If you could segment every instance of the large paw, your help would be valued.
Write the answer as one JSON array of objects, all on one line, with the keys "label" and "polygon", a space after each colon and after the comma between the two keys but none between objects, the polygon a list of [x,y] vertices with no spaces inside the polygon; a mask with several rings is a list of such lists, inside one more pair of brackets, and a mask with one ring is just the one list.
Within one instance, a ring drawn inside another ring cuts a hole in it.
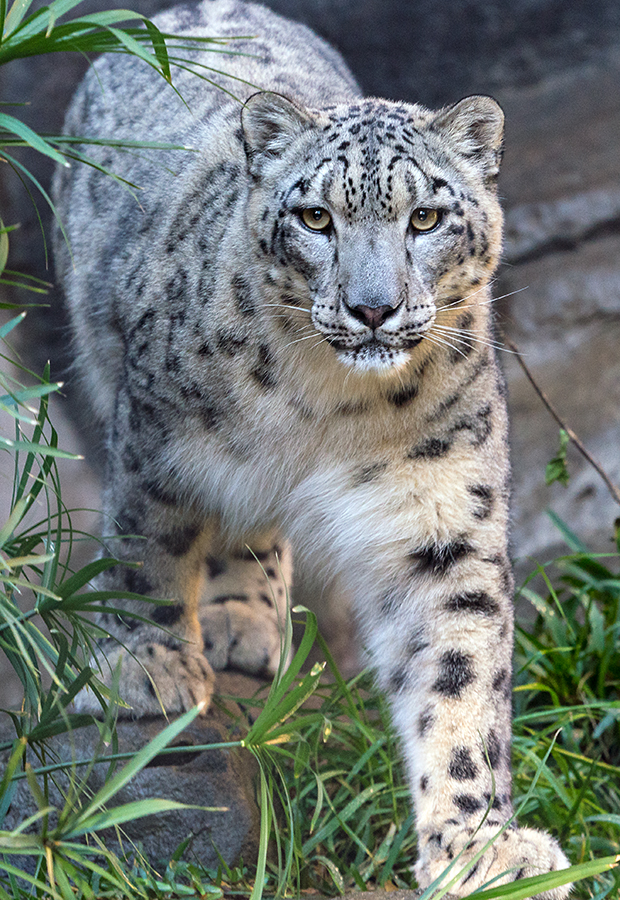
[{"label": "large paw", "polygon": [[[503,885],[519,879],[567,868],[569,864],[557,842],[548,834],[529,828],[509,828],[500,835],[473,866],[451,887],[449,897],[467,897],[472,892],[494,878],[493,885]],[[450,863],[463,851],[457,862],[440,884],[445,885],[500,831],[498,825],[483,825],[474,835],[474,829],[450,824],[441,829],[423,832],[420,836],[420,857],[414,869],[420,888],[426,888],[441,875]],[[538,900],[563,900],[570,893],[570,884],[535,895]]]},{"label": "large paw", "polygon": [[204,653],[215,670],[235,668],[251,674],[274,675],[280,663],[284,629],[288,610],[288,588],[292,576],[291,553],[287,543],[279,544],[273,534],[265,534],[259,543],[254,543],[254,553],[244,547],[220,557],[212,556],[207,559],[208,576],[200,606],[199,615],[204,643]]},{"label": "large paw", "polygon": [[200,621],[204,643],[204,654],[216,671],[228,668],[235,668],[251,674],[260,674],[271,675],[275,674],[280,663],[283,638],[284,623],[280,624],[275,616],[267,609],[256,608],[246,601],[231,598],[209,606],[204,606],[200,612]]},{"label": "large paw", "polygon": [[[113,673],[120,660],[121,666],[119,695],[130,708],[119,707],[119,716],[126,717],[159,716],[165,713],[177,713],[186,711],[202,703],[206,712],[212,696],[215,677],[212,669],[204,655],[184,645],[173,648],[151,641],[130,652],[121,647],[115,646],[98,653],[101,669],[100,678],[107,685],[111,684]],[[101,706],[92,691],[86,688],[77,695],[74,705],[77,711],[101,715]]]}]

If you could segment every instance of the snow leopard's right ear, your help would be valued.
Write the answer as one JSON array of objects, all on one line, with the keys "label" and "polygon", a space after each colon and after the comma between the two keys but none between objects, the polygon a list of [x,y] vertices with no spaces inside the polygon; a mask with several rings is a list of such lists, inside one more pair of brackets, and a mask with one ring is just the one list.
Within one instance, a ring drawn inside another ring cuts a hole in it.
[{"label": "snow leopard's right ear", "polygon": [[292,139],[298,136],[315,124],[314,120],[310,113],[284,96],[274,92],[260,92],[251,96],[243,107],[241,117],[244,145],[250,172],[255,175],[259,174],[263,164],[268,159],[277,158],[290,144]]}]

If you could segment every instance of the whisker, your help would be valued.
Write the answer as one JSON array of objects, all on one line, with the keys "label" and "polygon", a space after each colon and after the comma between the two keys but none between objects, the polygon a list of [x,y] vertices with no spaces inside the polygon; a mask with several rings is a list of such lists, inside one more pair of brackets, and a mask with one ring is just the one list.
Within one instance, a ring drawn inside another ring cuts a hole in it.
[{"label": "whisker", "polygon": [[504,294],[494,298],[490,302],[495,302],[517,294],[524,291],[529,289],[529,285],[527,285],[515,290]]},{"label": "whisker", "polygon": [[315,330],[313,323],[309,322],[301,322],[292,320],[287,314],[283,313],[272,313],[273,318],[277,318],[283,320],[285,320],[291,324],[291,326],[297,329],[304,328],[311,328]]},{"label": "whisker", "polygon": [[[495,283],[496,279],[493,279],[487,283],[483,285],[475,291],[468,295],[467,300],[484,290],[488,287],[490,287]],[[448,309],[452,308],[462,302],[466,298],[462,297],[454,301],[441,307],[438,309]]]},{"label": "whisker", "polygon": [[284,319],[291,322],[294,327],[313,327],[311,323],[299,323],[299,321],[295,321],[286,313],[274,313],[270,314],[275,318]]},{"label": "whisker", "polygon": [[285,345],[283,349],[287,349],[295,344],[312,338],[317,336],[316,332],[312,333],[296,339],[292,341]]},{"label": "whisker", "polygon": [[302,324],[298,325],[287,320],[290,330],[294,330],[297,334],[302,335],[306,332],[309,337],[314,335],[318,332],[311,326]]},{"label": "whisker", "polygon": [[286,313],[274,313],[273,316],[275,318],[283,319],[291,323],[292,326],[298,329],[301,328],[311,328],[315,331],[313,323],[305,321],[300,322],[299,320],[296,321],[291,319]]},{"label": "whisker", "polygon": [[315,344],[308,348],[310,351],[317,348],[317,347],[323,343],[328,343],[326,338],[323,337]]},{"label": "whisker", "polygon": [[[473,309],[481,307],[483,305],[489,305],[498,301],[509,297],[528,289],[529,286],[525,286],[497,297],[491,297],[490,299],[471,304],[464,305],[459,308],[461,310]],[[447,311],[462,301],[453,301],[455,302],[437,308],[436,312],[438,314],[443,311]],[[469,299],[475,295],[471,294],[467,299]]]},{"label": "whisker", "polygon": [[[456,335],[448,335],[447,337],[465,347],[470,347],[471,343],[475,343],[481,346],[489,347],[495,350],[501,351],[505,349],[502,345],[474,338],[459,339]],[[442,335],[440,336],[444,337],[446,336]],[[507,351],[508,352],[514,352],[512,351]]]},{"label": "whisker", "polygon": [[343,384],[343,387],[346,387],[348,380],[352,377],[354,369],[350,366],[347,371]]},{"label": "whisker", "polygon": [[[434,339],[430,335],[426,338],[431,345],[436,346],[442,348],[446,346],[445,342],[440,339]],[[458,351],[459,353],[462,351]]]},{"label": "whisker", "polygon": [[453,301],[450,303],[437,308],[437,312],[442,311],[449,310],[456,306],[463,301],[464,298],[460,298],[460,299]]},{"label": "whisker", "polygon": [[495,339],[482,336],[472,330],[455,328],[453,327],[435,324],[434,327],[444,332],[462,336],[487,343],[488,342],[493,342]]},{"label": "whisker", "polygon": [[469,331],[451,328],[447,326],[439,326],[435,326],[440,331],[448,335],[454,340],[458,341],[459,336],[463,338],[459,343],[466,344],[470,341],[499,350],[509,353],[515,354],[515,351],[511,350],[498,341],[483,338]]},{"label": "whisker", "polygon": [[453,350],[461,355],[466,359],[466,354],[461,350],[457,347],[446,340],[439,335],[427,332],[424,337],[431,343],[437,346],[444,346],[449,347]]},{"label": "whisker", "polygon": [[263,304],[263,308],[275,308],[288,309],[309,314],[310,314],[310,310],[303,307],[288,304],[280,303],[271,303],[269,304]]},{"label": "whisker", "polygon": [[448,337],[463,346],[470,346],[471,343],[475,343],[482,346],[486,346],[499,351],[513,352],[515,351],[510,351],[501,344],[488,341],[471,336],[461,339],[456,334],[447,334]]}]

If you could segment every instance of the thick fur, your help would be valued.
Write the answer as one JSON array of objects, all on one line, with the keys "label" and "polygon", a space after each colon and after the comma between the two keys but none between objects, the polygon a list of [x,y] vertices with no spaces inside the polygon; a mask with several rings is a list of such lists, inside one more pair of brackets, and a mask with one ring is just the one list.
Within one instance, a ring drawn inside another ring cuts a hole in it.
[{"label": "thick fur", "polygon": [[[102,57],[87,76],[68,115],[67,131],[80,136],[168,142],[193,149],[136,151],[84,146],[84,152],[134,188],[81,165],[58,173],[54,190],[74,255],[57,239],[57,270],[72,312],[80,365],[97,413],[108,427],[108,468],[105,478],[105,539],[112,554],[142,567],[118,566],[100,579],[106,588],[175,599],[174,605],[152,609],[139,601],[119,601],[126,614],[101,613],[100,623],[131,652],[103,641],[101,659],[122,660],[122,693],[136,716],[178,711],[210,696],[214,670],[229,666],[274,672],[279,660],[279,624],[286,610],[285,585],[290,583],[289,546],[302,564],[350,593],[381,688],[390,696],[414,799],[420,848],[416,873],[426,887],[464,847],[465,862],[510,818],[512,579],[506,540],[509,475],[504,387],[492,350],[489,283],[501,252],[502,217],[495,190],[504,117],[490,98],[472,97],[441,111],[363,97],[339,56],[308,30],[240,0],[207,0],[196,7],[173,10],[158,19],[161,30],[217,36],[258,35],[229,44],[224,56],[195,52],[196,70],[236,94],[244,104],[185,70],[174,72],[180,97],[147,67],[122,56]],[[460,897],[499,874],[502,882],[568,865],[549,835],[512,825],[454,889]],[[438,211],[437,227],[420,231],[410,220],[415,209]],[[319,232],[304,222],[303,210],[327,210],[332,225]],[[218,64],[239,82],[197,67]],[[93,696],[81,695],[80,708],[95,709]],[[568,892],[558,888],[541,896],[558,900]],[[131,618],[151,615],[153,625]]]}]

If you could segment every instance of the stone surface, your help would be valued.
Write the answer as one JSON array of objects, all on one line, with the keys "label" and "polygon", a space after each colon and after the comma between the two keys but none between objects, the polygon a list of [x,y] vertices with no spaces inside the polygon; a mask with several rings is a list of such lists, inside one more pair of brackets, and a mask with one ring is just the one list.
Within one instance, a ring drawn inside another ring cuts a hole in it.
[{"label": "stone surface", "polygon": [[[259,836],[259,810],[255,798],[256,762],[248,751],[236,749],[212,749],[191,753],[175,754],[163,752],[133,778],[108,804],[108,808],[148,798],[164,798],[199,807],[223,807],[222,812],[199,809],[178,810],[144,817],[122,825],[125,852],[138,845],[151,862],[168,861],[177,846],[189,838],[185,859],[199,859],[202,865],[218,868],[219,854],[231,866],[241,859],[256,859]],[[205,718],[198,718],[174,739],[172,746],[195,746],[239,739],[243,731],[233,726],[236,717],[247,730],[247,717],[234,702],[226,701],[234,718],[213,707]],[[99,731],[95,726],[51,739],[48,749],[50,757],[68,761],[86,759],[113,752],[109,745],[102,749],[99,744]],[[162,719],[146,719],[135,721],[120,721],[117,728],[119,752],[136,751],[161,732],[166,722]],[[12,829],[37,809],[25,782],[21,782],[2,827],[6,830]],[[260,686],[260,682],[239,675],[223,674],[218,683],[219,693],[250,697]],[[110,764],[103,763],[95,765],[88,778],[88,788],[95,793],[104,783]],[[13,739],[14,731],[9,718],[4,715],[0,721],[0,742]],[[118,851],[118,841],[113,828],[99,833],[108,848]],[[50,803],[63,807],[58,792],[51,786]],[[67,785],[67,777],[60,777],[60,784]],[[84,770],[76,769],[78,777]],[[116,772],[123,766],[119,762]]]},{"label": "stone surface", "polygon": [[[620,163],[620,49],[608,53],[604,65],[590,63],[527,87],[507,89],[500,98],[507,114],[507,148],[501,187],[507,206],[505,265],[501,270],[496,295],[513,294],[498,303],[505,332],[521,350],[526,363],[560,415],[604,467],[616,485],[620,484]],[[544,486],[544,465],[556,453],[558,427],[542,405],[514,358],[506,353],[504,363],[509,382],[514,468],[514,551],[519,558],[531,556],[543,561],[564,547],[544,510],[550,506],[588,543],[600,551],[611,551],[612,522],[620,510],[596,472],[572,448],[569,454],[570,486]],[[525,561],[520,570],[532,569]]]}]

